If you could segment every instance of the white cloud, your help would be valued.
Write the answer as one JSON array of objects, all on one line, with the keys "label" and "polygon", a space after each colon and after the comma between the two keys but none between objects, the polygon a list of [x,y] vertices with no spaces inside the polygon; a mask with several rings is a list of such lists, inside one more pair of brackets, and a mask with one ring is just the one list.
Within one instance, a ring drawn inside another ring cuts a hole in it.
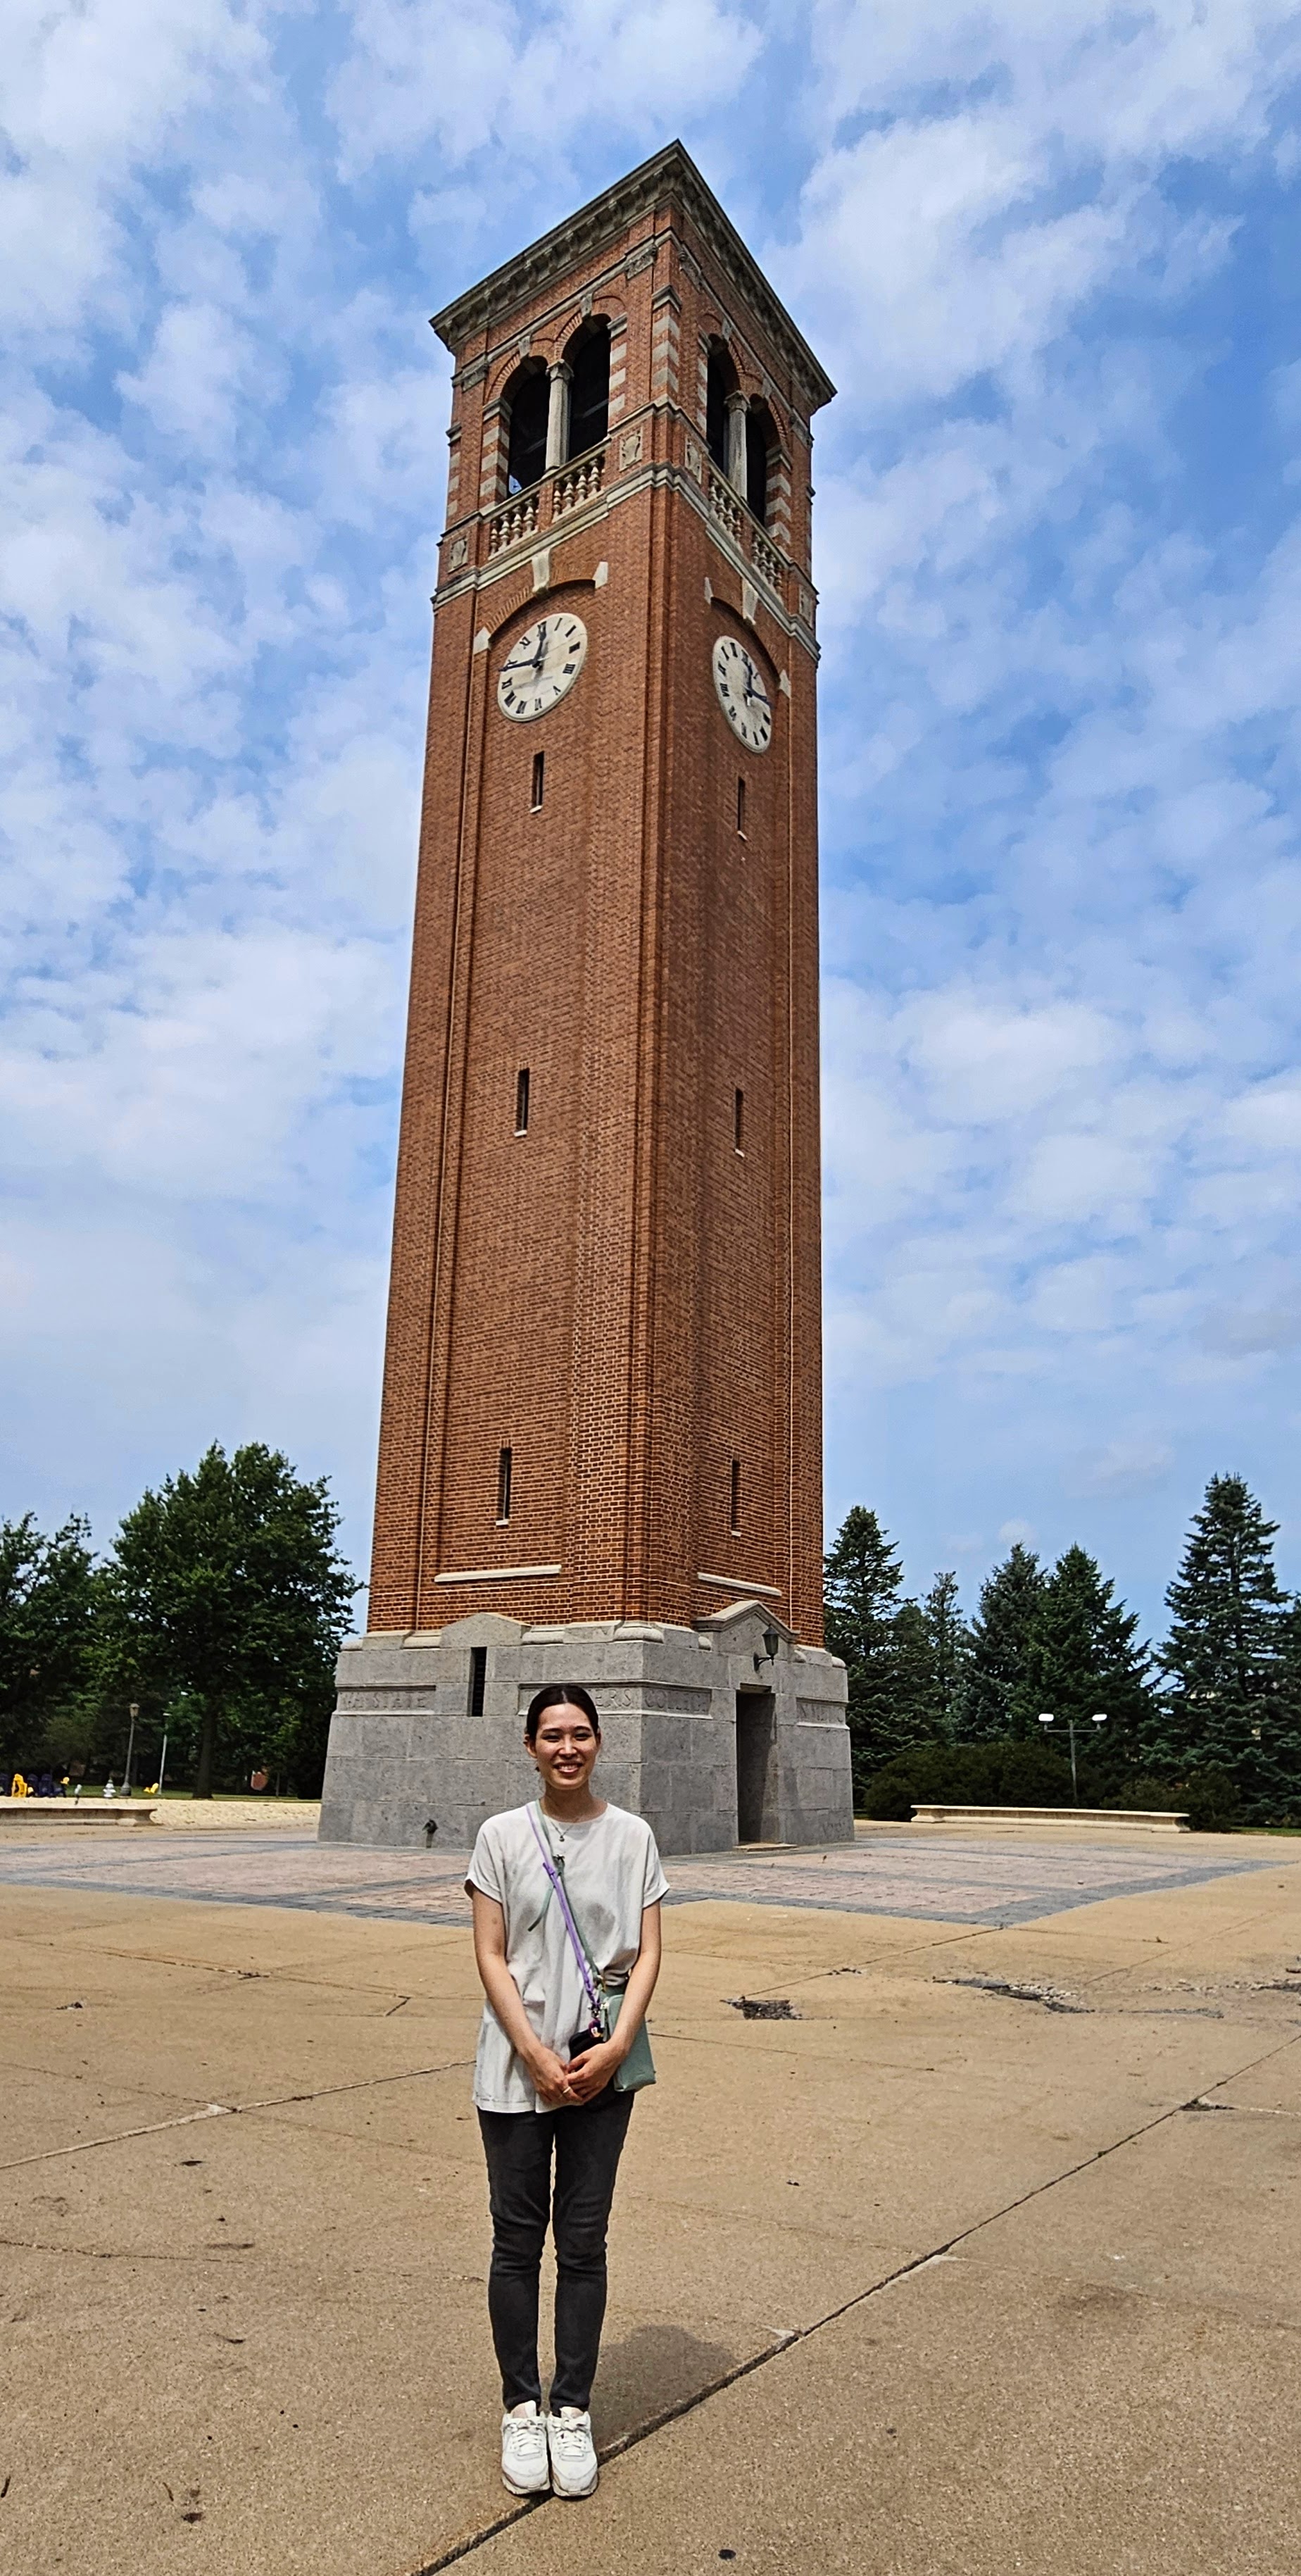
[{"label": "white cloud", "polygon": [[[22,1490],[115,1503],[219,1429],[282,1436],[341,1475],[363,1553],[447,369],[425,314],[676,130],[684,132],[843,388],[817,439],[830,979],[825,1016],[832,1499],[905,1497],[927,1565],[953,1555],[946,1529],[1057,1532],[1061,1515],[1161,1506],[1247,1422],[1262,1459],[1276,1457],[1275,1363],[1295,1342],[1296,989],[1301,912],[1295,833],[1301,548],[1282,476],[1301,406],[1288,352],[1235,341],[1231,280],[1262,190],[1285,170],[1299,31],[1280,0],[1163,0],[1128,16],[1014,0],[956,13],[933,0],[836,0],[791,12],[567,0],[548,17],[493,0],[471,20],[438,0],[357,0],[341,20],[214,0],[89,0],[75,13],[21,0],[8,57],[5,283],[19,372],[0,451],[0,598],[9,663],[0,721],[4,987],[0,1095],[18,1214],[0,1271],[0,1321]],[[1264,468],[1213,409],[1218,370],[1258,409]]]},{"label": "white cloud", "polygon": [[127,400],[145,409],[157,430],[184,442],[190,457],[227,453],[237,431],[236,398],[256,387],[260,401],[273,401],[284,385],[267,353],[249,331],[239,329],[219,307],[196,300],[171,305],[163,311],[146,361],[140,372],[119,377],[119,389]]},{"label": "white cloud", "polygon": [[51,8],[47,0],[13,0],[6,19],[5,127],[11,159],[0,181],[0,224],[7,246],[0,306],[17,332],[70,327],[83,317],[91,294],[105,286],[115,312],[127,301],[121,269],[128,209],[122,198],[143,165],[168,159],[187,120],[229,98],[232,84],[254,92],[267,60],[255,14],[212,0],[89,0],[76,10]]},{"label": "white cloud", "polygon": [[[734,96],[764,41],[759,26],[710,0],[572,0],[548,20],[501,0],[489,0],[471,16],[441,0],[353,0],[351,49],[330,88],[330,105],[340,133],[343,174],[354,177],[377,158],[437,149],[441,160],[463,165],[486,148],[523,155],[523,171],[508,175],[511,186],[540,169],[555,174],[583,126],[644,138],[648,149],[663,138],[664,124]],[[551,212],[532,227],[543,231]]]},{"label": "white cloud", "polygon": [[1110,1498],[1140,1496],[1157,1490],[1167,1483],[1175,1464],[1175,1451],[1169,1440],[1156,1435],[1120,1436],[1097,1449],[1082,1451],[1075,1465],[1070,1487],[1077,1495]]}]

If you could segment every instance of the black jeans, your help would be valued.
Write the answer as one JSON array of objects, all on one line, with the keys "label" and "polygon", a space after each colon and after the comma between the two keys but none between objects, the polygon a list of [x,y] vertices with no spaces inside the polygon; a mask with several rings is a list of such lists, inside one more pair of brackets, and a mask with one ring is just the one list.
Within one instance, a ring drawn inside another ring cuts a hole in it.
[{"label": "black jeans", "polygon": [[[607,2293],[606,2233],[618,2165],[635,2096],[628,2092],[592,2108],[513,2113],[478,2112],[487,2163],[494,2235],[489,2281],[489,2314],[506,2409],[530,2399],[541,2405],[538,2351],[539,2271],[549,2214],[552,2222],[557,2266],[554,2343],[556,2367],[549,2400],[553,2413],[567,2405],[586,2410],[596,2368]],[[552,2152],[555,2157],[554,2202],[550,2209]]]}]

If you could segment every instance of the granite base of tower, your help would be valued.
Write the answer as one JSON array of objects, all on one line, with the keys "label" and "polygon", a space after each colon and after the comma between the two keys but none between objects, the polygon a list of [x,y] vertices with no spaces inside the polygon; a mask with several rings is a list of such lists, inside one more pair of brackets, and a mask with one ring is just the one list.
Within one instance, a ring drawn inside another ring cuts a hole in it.
[{"label": "granite base of tower", "polygon": [[320,1840],[380,1846],[465,1850],[485,1817],[536,1795],[536,1773],[522,1746],[523,1713],[536,1689],[559,1680],[585,1685],[601,1712],[603,1747],[598,1785],[609,1798],[647,1818],[664,1853],[720,1852],[744,1843],[824,1844],[853,1839],[846,1668],[830,1653],[798,1644],[767,1609],[742,1600],[690,1627],[634,1623],[528,1627],[497,1614],[472,1615],[438,1632],[371,1635],[342,1647],[321,1806]]}]

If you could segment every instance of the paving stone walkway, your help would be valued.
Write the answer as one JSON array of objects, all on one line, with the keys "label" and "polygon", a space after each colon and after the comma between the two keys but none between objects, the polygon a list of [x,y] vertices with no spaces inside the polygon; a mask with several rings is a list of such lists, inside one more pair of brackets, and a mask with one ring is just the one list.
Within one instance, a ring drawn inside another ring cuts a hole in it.
[{"label": "paving stone walkway", "polygon": [[[1266,1843],[1196,1838],[1169,1848],[1116,1844],[928,1833],[914,1842],[896,1833],[865,1831],[849,1847],[670,1859],[671,1904],[713,1900],[910,1918],[996,1928],[1026,1923],[1111,1897],[1144,1895],[1274,1866],[1280,1855]],[[0,1885],[296,1908],[312,1912],[449,1925],[467,1923],[464,1852],[413,1853],[318,1844],[308,1830],[223,1835],[213,1830],[134,1835],[92,1848],[75,1838],[0,1848]]]},{"label": "paving stone walkway", "polygon": [[[455,1856],[320,1847],[296,1833],[147,1832],[93,1847],[66,1831],[0,1844],[0,2299],[0,2567],[25,2576],[612,2576],[920,2576],[1298,2576],[1301,2300],[1301,1853],[1295,1843],[1189,1837],[1174,1848],[868,1829],[853,1849],[671,1862],[676,1905],[654,2012],[658,2084],[635,2109],[613,2218],[611,2295],[593,2418],[605,2465],[589,2504],[512,2502],[499,2487],[497,2380],[484,2305],[490,2222],[469,2075],[481,2005]],[[740,1997],[788,2008],[756,2017],[733,2008]]]}]

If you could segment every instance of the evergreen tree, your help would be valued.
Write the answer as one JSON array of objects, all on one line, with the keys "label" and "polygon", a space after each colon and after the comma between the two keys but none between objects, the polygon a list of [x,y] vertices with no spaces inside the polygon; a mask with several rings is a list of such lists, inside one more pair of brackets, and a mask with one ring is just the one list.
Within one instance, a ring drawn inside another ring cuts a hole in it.
[{"label": "evergreen tree", "polygon": [[1280,1688],[1275,1698],[1276,1718],[1261,1720],[1261,1738],[1252,1737],[1253,1763],[1270,1776],[1262,1784],[1262,1795],[1268,1800],[1271,1821],[1301,1822],[1301,1597],[1290,1596],[1281,1627],[1281,1663]]},{"label": "evergreen tree", "polygon": [[[849,1689],[848,1713],[855,1777],[860,1782],[910,1736],[900,1733],[898,1640],[896,1634],[902,1579],[900,1560],[874,1512],[862,1505],[851,1508],[825,1561],[825,1630],[828,1647],[846,1663]],[[910,1671],[908,1688],[916,1695],[916,1675]],[[912,1711],[902,1714],[905,1727],[912,1723]]]},{"label": "evergreen tree", "polygon": [[145,1496],[122,1523],[105,1576],[102,1669],[105,1685],[158,1706],[181,1693],[197,1732],[196,1796],[212,1795],[221,1729],[239,1744],[241,1769],[252,1739],[291,1770],[301,1791],[318,1789],[332,1694],[333,1665],[357,1587],[333,1543],[339,1517],[324,1481],[302,1483],[283,1456],[257,1443],[238,1448],[230,1458],[214,1443],[192,1474],[182,1472]]},{"label": "evergreen tree", "polygon": [[850,1726],[857,1770],[861,1751],[880,1735],[888,1734],[891,1704],[893,1623],[899,1606],[902,1575],[900,1560],[873,1511],[856,1505],[848,1513],[825,1560],[825,1631],[828,1648],[844,1660],[848,1673]]},{"label": "evergreen tree", "polygon": [[958,1579],[950,1569],[937,1574],[922,1606],[933,1659],[932,1703],[935,1732],[950,1741],[958,1731],[959,1714],[966,1689],[971,1651],[971,1632],[958,1607]]},{"label": "evergreen tree", "polygon": [[1247,1822],[1284,1817],[1301,1806],[1301,1740],[1295,1684],[1298,1648],[1296,1610],[1278,1586],[1271,1545],[1277,1532],[1240,1476],[1212,1476],[1201,1508],[1193,1520],[1178,1574],[1165,1595],[1173,1620],[1159,1659],[1169,1684],[1149,1729],[1150,1758],[1181,1771],[1211,1767],[1227,1771],[1237,1784]]},{"label": "evergreen tree", "polygon": [[17,1521],[0,1523],[0,1766],[7,1771],[34,1760],[51,1724],[76,1700],[88,1675],[96,1584],[87,1523],[75,1517],[50,1536],[42,1536],[30,1512]]},{"label": "evergreen tree", "polygon": [[850,1511],[826,1560],[826,1644],[846,1662],[849,1685],[849,1719],[855,1780],[858,1785],[904,1749],[935,1740],[944,1731],[966,1633],[956,1609],[956,1577],[940,1576],[925,1604],[900,1599],[902,1579],[899,1557],[874,1512],[858,1505]]},{"label": "evergreen tree", "polygon": [[[1021,1679],[1012,1697],[1013,1731],[1023,1738],[1035,1734],[1039,1712],[1051,1711],[1065,1735],[1067,1720],[1074,1719],[1077,1745],[1091,1762],[1113,1770],[1136,1763],[1151,1705],[1147,1650],[1134,1642],[1139,1620],[1114,1599],[1114,1583],[1103,1578],[1095,1560],[1078,1544],[1065,1551],[1041,1587],[1026,1638]],[[1097,1712],[1106,1713],[1106,1729],[1092,1726]]]},{"label": "evergreen tree", "polygon": [[1016,1542],[1005,1561],[993,1569],[981,1588],[977,1618],[972,1622],[965,1688],[959,1712],[960,1732],[964,1739],[989,1740],[1025,1735],[1022,1689],[1029,1634],[1046,1582],[1035,1553]]},{"label": "evergreen tree", "polygon": [[874,1754],[874,1762],[887,1760],[898,1750],[934,1739],[940,1731],[940,1681],[934,1633],[925,1607],[912,1600],[904,1600],[894,1617],[890,1640],[889,1727],[878,1730],[877,1742],[884,1748]]}]

